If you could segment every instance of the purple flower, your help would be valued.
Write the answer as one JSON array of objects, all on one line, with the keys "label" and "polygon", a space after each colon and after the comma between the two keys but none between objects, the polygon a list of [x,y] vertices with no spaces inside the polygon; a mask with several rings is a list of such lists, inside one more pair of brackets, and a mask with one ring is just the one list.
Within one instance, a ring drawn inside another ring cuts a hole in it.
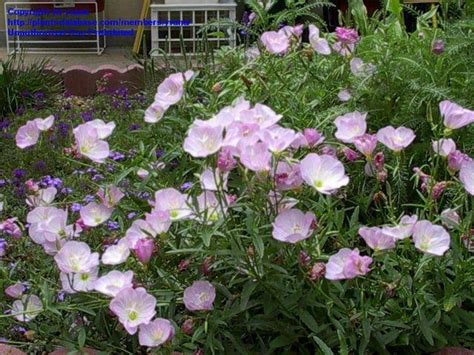
[{"label": "purple flower", "polygon": [[359,36],[356,30],[354,29],[341,27],[337,27],[335,31],[337,40],[343,44],[346,45],[352,45],[356,44],[359,40]]},{"label": "purple flower", "polygon": [[0,179],[0,188],[2,188],[6,186],[7,185],[7,181],[4,179]]},{"label": "purple flower", "polygon": [[75,213],[80,212],[81,208],[82,210],[82,205],[78,203],[73,203],[71,206],[71,211]]},{"label": "purple flower", "polygon": [[443,40],[439,39],[433,42],[432,47],[431,49],[433,54],[438,55],[442,54],[444,51],[444,44]]},{"label": "purple flower", "polygon": [[0,238],[0,257],[4,256],[6,254],[6,250],[8,245],[5,239]]},{"label": "purple flower", "polygon": [[87,112],[82,112],[80,115],[83,122],[88,122],[93,120],[94,119],[93,115],[93,111],[85,111]]},{"label": "purple flower", "polygon": [[24,180],[26,178],[27,174],[26,170],[18,168],[13,171],[13,175],[16,179],[20,180]]},{"label": "purple flower", "polygon": [[183,301],[187,310],[191,311],[212,310],[214,301],[216,296],[216,292],[213,285],[207,281],[195,281],[191,286],[186,288],[184,291]]},{"label": "purple flower", "polygon": [[356,161],[358,158],[359,160],[359,154],[355,151],[347,147],[345,148],[344,148],[343,152],[346,159],[351,162]]},{"label": "purple flower", "polygon": [[107,224],[107,228],[111,231],[115,231],[120,229],[120,224],[118,222],[114,221],[108,221]]},{"label": "purple flower", "polygon": [[165,154],[164,150],[160,149],[158,149],[155,151],[155,155],[157,159],[161,158]]},{"label": "purple flower", "polygon": [[90,203],[94,201],[95,201],[95,196],[93,195],[86,195],[83,200],[86,203]]},{"label": "purple flower", "polygon": [[56,127],[58,133],[60,137],[64,138],[68,137],[71,127],[70,125],[64,122],[59,122]]},{"label": "purple flower", "polygon": [[128,130],[132,132],[141,129],[141,126],[140,125],[135,123],[136,124],[133,124],[129,125]]},{"label": "purple flower", "polygon": [[69,195],[72,194],[73,190],[70,188],[64,187],[66,188],[63,188],[60,190],[61,194],[65,195]]},{"label": "purple flower", "polygon": [[103,175],[101,174],[95,174],[97,175],[93,175],[91,179],[92,181],[97,182],[101,181],[105,179]]},{"label": "purple flower", "polygon": [[137,215],[137,213],[135,212],[130,212],[127,216],[128,219],[130,220],[136,217]]},{"label": "purple flower", "polygon": [[185,183],[181,185],[180,190],[184,192],[184,191],[189,190],[192,186],[193,184],[190,182],[185,182]]},{"label": "purple flower", "polygon": [[121,161],[126,159],[125,155],[119,152],[111,151],[109,155],[109,158],[114,161]]}]

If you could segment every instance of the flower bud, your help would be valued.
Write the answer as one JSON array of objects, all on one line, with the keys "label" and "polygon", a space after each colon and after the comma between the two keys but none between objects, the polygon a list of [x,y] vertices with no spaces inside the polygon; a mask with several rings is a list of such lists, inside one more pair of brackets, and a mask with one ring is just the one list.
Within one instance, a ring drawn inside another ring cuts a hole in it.
[{"label": "flower bud", "polygon": [[185,271],[189,266],[191,262],[189,259],[184,259],[182,260],[181,260],[178,266],[178,270],[181,272]]},{"label": "flower bud", "polygon": [[138,240],[135,246],[134,251],[137,258],[141,263],[146,264],[149,262],[153,254],[154,250],[154,241],[150,239],[142,239]]},{"label": "flower bud", "polygon": [[217,94],[221,92],[222,90],[222,85],[219,83],[217,83],[212,86],[212,92],[216,93]]},{"label": "flower bud", "polygon": [[316,130],[312,128],[308,128],[304,129],[303,134],[310,148],[320,143],[324,140],[324,137]]},{"label": "flower bud", "polygon": [[189,318],[184,321],[181,327],[182,332],[187,335],[191,336],[194,332],[194,324],[193,319]]},{"label": "flower bud", "polygon": [[318,262],[313,265],[309,273],[309,279],[313,281],[319,280],[320,279],[324,276],[326,268],[325,264],[321,262]]},{"label": "flower bud", "polygon": [[433,41],[432,47],[431,49],[433,54],[437,55],[441,55],[444,51],[444,42],[440,39]]},{"label": "flower bud", "polygon": [[304,250],[300,251],[298,261],[301,267],[304,267],[308,266],[308,265],[311,260],[311,258]]}]

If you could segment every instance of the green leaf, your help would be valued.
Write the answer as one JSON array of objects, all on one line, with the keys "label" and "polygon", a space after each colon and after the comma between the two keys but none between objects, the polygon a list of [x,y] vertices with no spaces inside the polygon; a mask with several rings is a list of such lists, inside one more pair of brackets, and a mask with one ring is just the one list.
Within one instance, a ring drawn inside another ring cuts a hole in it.
[{"label": "green leaf", "polygon": [[433,337],[432,335],[431,326],[426,318],[426,317],[424,313],[421,308],[418,309],[419,317],[419,322],[421,331],[423,335],[427,341],[430,345],[434,345]]},{"label": "green leaf", "polygon": [[326,343],[321,339],[315,335],[312,336],[312,337],[315,342],[316,342],[323,354],[328,355],[334,355],[333,351],[332,351]]},{"label": "green leaf", "polygon": [[249,300],[251,295],[255,289],[257,285],[257,283],[252,281],[249,281],[244,285],[243,290],[241,295],[240,310],[242,311],[246,309]]},{"label": "green leaf", "polygon": [[84,346],[86,341],[86,332],[84,328],[81,328],[78,335],[78,345],[81,350]]}]

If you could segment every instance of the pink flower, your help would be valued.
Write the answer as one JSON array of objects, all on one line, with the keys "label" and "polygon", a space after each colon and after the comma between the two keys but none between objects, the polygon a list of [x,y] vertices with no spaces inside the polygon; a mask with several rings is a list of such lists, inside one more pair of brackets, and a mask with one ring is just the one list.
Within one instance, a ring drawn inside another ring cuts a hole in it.
[{"label": "pink flower", "polygon": [[95,227],[103,223],[109,219],[112,214],[113,210],[112,208],[109,208],[101,204],[99,204],[92,202],[87,205],[81,208],[80,213],[81,218],[85,226],[91,227]]},{"label": "pink flower", "polygon": [[343,150],[344,155],[346,159],[350,162],[352,162],[356,161],[360,157],[358,153],[355,151],[347,147],[346,146]]},{"label": "pink flower", "polygon": [[50,129],[54,123],[55,118],[54,115],[51,115],[44,119],[38,118],[34,119],[34,122],[39,130],[42,131],[46,131]]},{"label": "pink flower", "polygon": [[79,292],[85,292],[92,291],[94,283],[98,277],[98,266],[86,272],[80,273],[70,273],[68,274],[64,273],[60,273],[60,279],[62,286],[62,290],[69,294],[73,294]]},{"label": "pink flower", "polygon": [[75,128],[74,131],[75,140],[79,153],[97,163],[103,163],[108,157],[110,152],[108,143],[100,139],[97,130],[90,126],[84,124]]},{"label": "pink flower", "polygon": [[432,142],[432,147],[434,152],[439,155],[443,157],[447,157],[447,156],[455,151],[456,151],[456,146],[455,142],[451,139],[440,139],[440,140]]},{"label": "pink flower", "polygon": [[359,40],[359,36],[356,30],[354,29],[341,27],[337,27],[335,31],[337,40],[342,43],[347,45],[352,44],[356,44]]},{"label": "pink flower", "polygon": [[286,197],[282,195],[282,194],[278,192],[271,191],[268,193],[269,207],[278,213],[279,213],[292,208],[299,202],[295,199],[290,197]]},{"label": "pink flower", "polygon": [[13,302],[11,314],[15,317],[14,318],[21,322],[28,322],[32,320],[43,311],[43,305],[39,297],[35,295],[23,295],[21,300],[16,300],[18,301]]},{"label": "pink flower", "polygon": [[395,128],[391,126],[386,127],[381,129],[377,132],[377,137],[378,141],[393,151],[398,152],[409,146],[413,141],[416,137],[414,133],[411,129],[403,127]]},{"label": "pink flower", "polygon": [[108,138],[113,132],[116,126],[114,122],[105,123],[104,121],[99,119],[95,119],[95,120],[90,121],[80,126],[85,126],[96,131],[97,133],[98,138],[102,140]]},{"label": "pink flower", "polygon": [[267,144],[263,143],[257,143],[252,145],[244,147],[241,152],[240,157],[240,161],[246,168],[255,172],[260,172],[269,171],[271,168],[271,153],[269,152]]},{"label": "pink flower", "polygon": [[55,256],[54,258],[60,270],[65,273],[83,273],[88,272],[99,265],[99,253],[92,253],[88,245],[84,242],[68,241],[64,245]]},{"label": "pink flower", "polygon": [[341,102],[345,102],[349,101],[352,97],[350,90],[346,89],[342,89],[344,90],[339,91],[338,95],[337,95],[339,99]]},{"label": "pink flower", "polygon": [[163,117],[168,108],[167,106],[162,103],[154,102],[148,107],[145,111],[144,121],[148,123],[156,123],[160,121]]},{"label": "pink flower", "polygon": [[273,54],[281,55],[286,53],[289,48],[289,40],[285,33],[281,32],[269,31],[262,34],[260,39],[262,43],[265,47],[267,51]]},{"label": "pink flower", "polygon": [[157,104],[164,108],[166,108],[179,102],[183,96],[184,90],[183,84],[184,84],[182,79],[180,80],[176,77],[168,77],[158,86],[156,94],[154,100]]},{"label": "pink flower", "polygon": [[231,147],[225,147],[223,148],[222,148],[218,155],[217,166],[220,171],[225,172],[229,172],[233,170],[236,167],[237,163],[233,156]]},{"label": "pink flower", "polygon": [[6,288],[5,291],[6,296],[7,296],[14,299],[20,299],[25,291],[26,291],[26,287],[21,283],[16,283]]},{"label": "pink flower", "polygon": [[139,342],[141,346],[153,347],[157,347],[169,341],[174,337],[175,333],[175,328],[168,319],[158,318],[153,321],[147,324],[140,325],[139,330]]},{"label": "pink flower", "polygon": [[254,108],[241,111],[239,115],[239,121],[243,123],[250,124],[256,124],[262,129],[268,128],[274,125],[281,120],[282,116],[277,114],[269,107],[265,105],[257,103]]},{"label": "pink flower", "polygon": [[216,296],[216,292],[213,285],[207,281],[194,281],[192,285],[184,290],[183,301],[185,306],[187,310],[192,311],[199,311],[212,310],[214,301]]},{"label": "pink flower", "polygon": [[313,147],[323,142],[325,138],[322,134],[315,129],[311,128],[305,128],[303,132],[304,137],[306,140],[307,144],[309,147]]},{"label": "pink flower", "polygon": [[312,48],[318,53],[322,55],[328,55],[332,52],[331,51],[330,47],[326,39],[322,38],[320,38],[320,32],[318,28],[314,25],[310,24],[312,25],[309,25],[309,40]]},{"label": "pink flower", "polygon": [[182,194],[177,190],[173,188],[167,188],[157,191],[155,194],[155,202],[154,209],[157,211],[165,211],[169,213],[169,216],[172,222],[173,221],[184,219],[189,217],[192,212],[186,201],[186,196]]},{"label": "pink flower", "polygon": [[218,199],[217,198],[215,193],[211,191],[205,191],[197,197],[198,207],[195,213],[196,219],[203,223],[211,224],[211,223],[215,222],[225,214],[226,208],[222,209]]},{"label": "pink flower", "polygon": [[365,256],[360,256],[358,248],[352,250],[345,248],[343,248],[329,258],[328,262],[326,265],[326,271],[325,278],[331,280],[336,280],[351,279],[366,274],[370,271],[369,267],[372,262],[372,258]]},{"label": "pink flower", "polygon": [[345,143],[352,143],[355,138],[365,134],[367,128],[366,119],[367,113],[361,113],[356,111],[356,112],[349,113],[342,116],[337,117],[335,120],[335,124],[337,128],[335,135],[335,137]]},{"label": "pink flower", "polygon": [[102,263],[106,265],[118,265],[124,263],[128,258],[130,254],[129,240],[123,237],[117,244],[109,246],[105,251],[102,257]]},{"label": "pink flower", "polygon": [[120,291],[111,302],[109,308],[114,313],[130,335],[136,334],[139,325],[147,324],[151,321],[155,314],[156,300],[152,295],[148,294],[144,288],[139,288],[135,289],[127,288]]},{"label": "pink flower", "polygon": [[157,235],[161,235],[167,232],[171,225],[170,213],[167,211],[154,210],[150,213],[145,213],[145,219],[146,223],[150,226],[154,233],[153,237]]},{"label": "pink flower", "polygon": [[20,238],[22,233],[18,225],[17,224],[17,218],[10,218],[2,222],[0,222],[0,232],[2,232],[16,239]]},{"label": "pink flower", "polygon": [[208,168],[204,170],[200,177],[201,188],[204,190],[213,191],[217,191],[220,189],[227,190],[227,178],[228,174],[222,174],[218,169],[212,170]]},{"label": "pink flower", "polygon": [[115,270],[112,271],[96,280],[93,285],[95,290],[107,296],[111,297],[115,297],[118,293],[124,289],[128,288],[132,288],[133,284],[133,277],[134,275],[132,271],[122,272]]},{"label": "pink flower", "polygon": [[135,243],[134,252],[137,258],[142,264],[146,264],[150,261],[153,254],[155,245],[154,246],[154,241],[150,239],[140,239]]},{"label": "pink flower", "polygon": [[49,187],[45,189],[40,189],[36,191],[34,195],[29,195],[27,199],[26,198],[26,203],[31,207],[41,207],[39,206],[45,207],[49,206],[53,202],[55,198],[57,193],[57,189],[53,187]]},{"label": "pink flower", "polygon": [[274,239],[284,242],[291,243],[293,244],[310,237],[313,231],[312,226],[316,219],[313,213],[309,212],[305,213],[297,209],[290,209],[282,212],[277,216],[273,225],[273,230],[272,235]]},{"label": "pink flower", "polygon": [[459,174],[459,178],[464,187],[469,194],[474,195],[474,162],[472,159],[471,161],[464,163],[461,168]]},{"label": "pink flower", "polygon": [[300,40],[303,33],[304,26],[305,25],[301,24],[300,25],[292,26],[285,26],[278,31],[278,33],[283,33],[289,40],[293,39]]},{"label": "pink flower", "polygon": [[269,150],[274,153],[280,153],[287,149],[291,144],[294,140],[296,134],[294,130],[285,128],[276,125],[271,127],[260,132],[260,139],[267,145]]},{"label": "pink flower", "polygon": [[399,224],[393,227],[386,226],[382,227],[382,232],[386,235],[392,236],[395,240],[400,240],[405,239],[409,237],[413,234],[413,230],[418,218],[416,215],[409,216],[405,214],[401,219]]},{"label": "pink flower", "polygon": [[460,224],[460,217],[456,211],[457,210],[451,209],[446,209],[442,211],[440,215],[442,223],[447,227],[451,229],[459,226]]},{"label": "pink flower", "polygon": [[23,126],[18,129],[16,136],[16,144],[20,149],[24,149],[31,146],[35,145],[38,141],[40,132],[35,122],[29,121]]},{"label": "pink flower", "polygon": [[369,63],[365,63],[362,59],[356,57],[350,60],[350,68],[353,75],[357,77],[361,77],[370,75],[374,73],[376,68],[373,64]]},{"label": "pink flower", "polygon": [[355,45],[353,44],[344,44],[341,42],[337,42],[332,45],[332,49],[339,54],[344,57],[350,57],[355,48]]},{"label": "pink flower", "polygon": [[359,234],[364,240],[369,247],[375,251],[386,250],[395,248],[395,239],[391,235],[385,234],[382,228],[376,227],[361,227],[358,232]]},{"label": "pink flower", "polygon": [[356,149],[367,157],[371,157],[377,145],[377,136],[372,134],[364,134],[353,139],[353,144],[355,145]]},{"label": "pink flower", "polygon": [[191,155],[196,158],[203,158],[213,154],[217,152],[221,148],[223,140],[223,130],[221,126],[215,127],[201,125],[199,126],[192,125],[190,129],[186,138],[185,139],[183,147],[185,151]]},{"label": "pink flower", "polygon": [[314,153],[310,153],[301,161],[300,166],[301,174],[304,181],[310,186],[314,187],[319,192],[325,194],[330,194],[339,188],[345,186],[349,183],[349,179],[345,172],[343,164],[339,160],[327,155],[322,155],[320,156]]},{"label": "pink flower", "polygon": [[444,119],[444,125],[449,129],[456,129],[461,128],[474,122],[474,111],[469,110],[464,108],[453,102],[446,100],[440,102],[439,105],[440,112]]},{"label": "pink flower", "polygon": [[98,193],[97,194],[102,203],[102,205],[108,208],[112,208],[116,206],[125,195],[119,188],[113,185],[109,185],[104,189],[100,189]]},{"label": "pink flower", "polygon": [[449,154],[448,157],[448,168],[454,172],[459,171],[464,164],[469,162],[473,160],[467,155],[458,150],[455,150],[455,151]]},{"label": "pink flower", "polygon": [[451,237],[442,226],[435,225],[430,222],[431,221],[423,220],[422,221],[418,221],[415,225],[413,233],[413,240],[417,249],[427,254],[441,256],[449,249]]},{"label": "pink flower", "polygon": [[289,163],[282,161],[277,163],[277,167],[274,178],[276,184],[276,188],[281,191],[289,190],[293,190],[299,188],[303,184],[303,180],[301,176],[300,168],[299,164],[295,163]]}]

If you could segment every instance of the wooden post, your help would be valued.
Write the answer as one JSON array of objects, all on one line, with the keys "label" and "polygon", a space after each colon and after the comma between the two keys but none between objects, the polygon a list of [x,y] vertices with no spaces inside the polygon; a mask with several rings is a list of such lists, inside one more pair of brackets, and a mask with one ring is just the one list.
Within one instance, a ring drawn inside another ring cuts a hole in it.
[{"label": "wooden post", "polygon": [[[143,38],[144,28],[143,24],[140,24],[137,29],[133,47],[133,52],[134,54],[138,54],[140,50],[141,44]],[[147,18],[150,5],[150,0],[143,0],[143,2],[141,12],[140,19],[142,22]]]}]

